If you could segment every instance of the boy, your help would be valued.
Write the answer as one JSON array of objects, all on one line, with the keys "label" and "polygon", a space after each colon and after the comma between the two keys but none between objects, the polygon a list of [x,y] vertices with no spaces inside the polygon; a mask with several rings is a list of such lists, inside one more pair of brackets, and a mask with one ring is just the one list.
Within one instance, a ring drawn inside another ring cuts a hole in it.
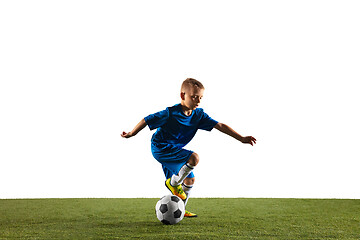
[{"label": "boy", "polygon": [[[256,143],[256,139],[251,136],[243,137],[228,126],[222,123],[216,121],[210,117],[200,108],[198,108],[204,93],[204,86],[198,81],[192,78],[188,78],[182,83],[180,96],[181,98],[181,103],[162,111],[149,115],[140,121],[130,133],[122,132],[121,137],[128,138],[134,136],[145,127],[147,126],[152,130],[157,128],[157,130],[153,135],[151,142],[152,153],[155,159],[161,163],[166,178],[165,185],[173,194],[181,198],[184,202],[186,207],[190,192],[195,181],[195,177],[192,171],[199,162],[199,156],[195,152],[182,148],[189,143],[199,129],[210,131],[215,128],[222,132],[231,136],[243,143],[247,143],[252,145]],[[186,210],[185,217],[197,217],[197,215]]]}]

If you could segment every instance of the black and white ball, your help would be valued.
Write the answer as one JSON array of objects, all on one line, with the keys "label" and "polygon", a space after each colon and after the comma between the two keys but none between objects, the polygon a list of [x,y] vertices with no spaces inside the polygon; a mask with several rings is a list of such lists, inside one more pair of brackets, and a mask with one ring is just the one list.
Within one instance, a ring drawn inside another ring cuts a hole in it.
[{"label": "black and white ball", "polygon": [[173,224],[175,224],[179,222],[183,219],[185,212],[185,206],[183,201],[178,197],[174,195],[167,195],[163,197],[157,202],[157,203],[155,207],[156,214],[158,219],[164,224],[168,225]]}]

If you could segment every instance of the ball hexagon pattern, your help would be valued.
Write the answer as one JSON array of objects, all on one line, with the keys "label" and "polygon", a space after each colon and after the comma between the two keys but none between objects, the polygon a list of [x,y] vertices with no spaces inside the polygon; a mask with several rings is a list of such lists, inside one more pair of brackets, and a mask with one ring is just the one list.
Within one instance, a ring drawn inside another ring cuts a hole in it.
[{"label": "ball hexagon pattern", "polygon": [[156,215],[159,221],[160,221],[164,224],[169,225],[175,224],[179,222],[183,219],[185,212],[185,206],[183,201],[178,197],[174,195],[166,195],[159,200],[156,205],[155,208]]}]

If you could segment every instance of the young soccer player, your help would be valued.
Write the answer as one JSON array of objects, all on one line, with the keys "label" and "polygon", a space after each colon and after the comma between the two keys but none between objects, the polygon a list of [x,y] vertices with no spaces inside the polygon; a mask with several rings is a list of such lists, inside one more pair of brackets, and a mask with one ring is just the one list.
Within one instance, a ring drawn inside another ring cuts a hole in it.
[{"label": "young soccer player", "polygon": [[[243,137],[227,125],[216,121],[210,117],[200,108],[198,108],[204,93],[204,87],[202,83],[192,78],[188,78],[182,83],[180,96],[181,98],[181,103],[165,109],[165,110],[149,115],[140,121],[131,132],[124,132],[120,135],[125,138],[129,138],[136,135],[140,131],[147,126],[152,130],[157,129],[152,138],[151,143],[152,154],[157,161],[161,163],[166,178],[165,185],[173,194],[181,198],[184,202],[186,207],[190,192],[195,182],[195,177],[192,171],[199,162],[199,156],[195,152],[185,149],[185,145],[189,143],[199,129],[210,131],[215,128],[222,132],[231,136],[241,142],[253,145],[256,141],[255,137],[249,136]],[[197,215],[186,210],[185,217],[197,217]]]}]

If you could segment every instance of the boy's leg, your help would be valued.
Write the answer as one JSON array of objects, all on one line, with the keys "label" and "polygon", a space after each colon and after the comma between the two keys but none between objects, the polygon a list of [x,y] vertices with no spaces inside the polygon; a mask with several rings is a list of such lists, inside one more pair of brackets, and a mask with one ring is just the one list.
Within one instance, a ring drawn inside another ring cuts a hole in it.
[{"label": "boy's leg", "polygon": [[187,161],[187,163],[182,166],[177,174],[172,175],[172,177],[166,180],[165,183],[166,187],[175,195],[179,197],[183,200],[185,201],[187,197],[181,186],[184,180],[191,172],[198,163],[199,161],[199,156],[195,153],[193,152]]},{"label": "boy's leg", "polygon": [[197,153],[193,152],[191,156],[189,158],[187,162],[188,163],[191,165],[196,166],[199,162],[199,155]]},{"label": "boy's leg", "polygon": [[192,153],[192,154],[189,158],[186,164],[182,166],[177,175],[172,175],[170,183],[173,186],[177,186],[183,183],[184,179],[186,178],[199,162],[199,158],[198,154],[194,153]]},{"label": "boy's leg", "polygon": [[[186,178],[182,184],[183,191],[186,193],[187,197],[184,203],[185,203],[185,207],[189,199],[190,193],[191,190],[193,186],[195,181],[195,177],[191,177],[193,178]],[[185,213],[184,217],[197,217],[197,214],[190,212],[186,210]]]},{"label": "boy's leg", "polygon": [[187,203],[189,198],[190,194],[191,191],[195,181],[195,177],[192,178],[186,178],[182,184],[182,188],[185,193],[187,196],[187,198],[184,203],[185,203],[185,207]]}]

